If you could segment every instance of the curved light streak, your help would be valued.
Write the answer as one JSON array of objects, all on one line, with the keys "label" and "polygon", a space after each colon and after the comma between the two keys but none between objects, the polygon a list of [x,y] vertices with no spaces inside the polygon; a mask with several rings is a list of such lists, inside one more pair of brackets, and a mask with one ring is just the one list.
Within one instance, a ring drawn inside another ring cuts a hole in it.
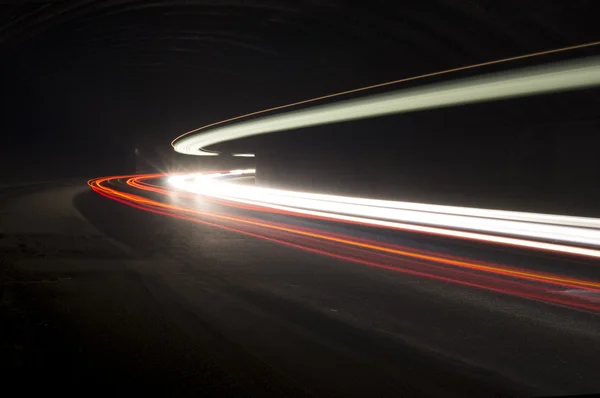
[{"label": "curved light streak", "polygon": [[600,58],[593,57],[585,59],[565,62],[544,66],[494,74],[444,83],[434,84],[417,88],[400,90],[308,108],[212,128],[184,136],[171,143],[177,152],[190,155],[215,156],[218,152],[203,150],[204,147],[228,141],[269,133],[340,122],[435,108],[453,106],[479,102],[528,96],[592,87],[600,85]]},{"label": "curved light streak", "polygon": [[443,70],[395,80],[372,85],[344,91],[309,99],[257,111],[216,122],[200,127],[182,134],[173,140],[170,144],[174,147],[175,142],[187,136],[212,127],[248,117],[305,104],[316,102],[326,99],[340,97],[346,95],[365,91],[377,88],[386,87],[420,79],[448,74],[460,71],[468,70],[482,67],[542,56],[581,49],[600,45],[600,41],[586,43],[536,52],[500,59]]},{"label": "curved light streak", "polygon": [[[430,251],[336,233],[325,230],[296,226],[293,217],[286,219],[288,223],[275,222],[262,218],[252,218],[233,213],[222,207],[197,207],[197,200],[192,200],[197,194],[174,191],[165,186],[146,182],[165,176],[157,174],[106,177],[90,180],[89,184],[92,189],[103,196],[138,209],[191,222],[204,224],[310,252],[389,271],[506,294],[587,311],[600,312],[600,304],[587,299],[585,294],[572,294],[571,291],[598,294],[600,290],[600,282],[567,275],[468,259]],[[212,179],[219,181],[230,177],[243,178],[250,170],[238,170],[231,172],[211,173],[191,176],[202,183]],[[153,194],[152,199],[143,195],[146,191]],[[233,207],[246,208],[231,201]],[[259,210],[252,215],[262,216]],[[182,201],[176,197],[187,198]],[[204,198],[212,201],[211,197]]]},{"label": "curved light streak", "polygon": [[255,170],[249,169],[215,174],[194,174],[171,176],[168,181],[170,185],[183,191],[236,203],[258,206],[259,208],[281,210],[299,215],[319,217],[338,221],[351,222],[378,227],[392,228],[486,242],[600,258],[600,219],[496,210],[402,202],[398,202],[270,189],[253,186],[239,185],[223,180],[229,176],[252,175]]}]

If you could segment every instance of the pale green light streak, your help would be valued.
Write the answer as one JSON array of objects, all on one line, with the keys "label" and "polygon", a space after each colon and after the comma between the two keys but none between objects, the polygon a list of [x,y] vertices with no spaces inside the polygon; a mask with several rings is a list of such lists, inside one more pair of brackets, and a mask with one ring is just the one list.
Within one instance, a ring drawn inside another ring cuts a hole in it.
[{"label": "pale green light streak", "polygon": [[256,119],[212,128],[183,137],[173,144],[175,151],[186,154],[210,156],[219,154],[215,152],[204,152],[202,148],[222,142],[269,133],[327,124],[428,109],[502,99],[521,97],[591,87],[600,85],[600,58],[594,57],[586,59],[477,77],[411,89],[406,89],[354,99],[273,115],[266,116]]}]

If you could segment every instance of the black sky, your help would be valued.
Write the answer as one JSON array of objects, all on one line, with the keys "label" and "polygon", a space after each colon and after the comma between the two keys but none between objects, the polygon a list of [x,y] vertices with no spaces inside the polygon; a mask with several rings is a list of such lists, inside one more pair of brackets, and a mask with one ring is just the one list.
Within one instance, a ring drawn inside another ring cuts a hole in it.
[{"label": "black sky", "polygon": [[[11,165],[49,173],[107,173],[127,168],[134,147],[167,148],[171,139],[180,133],[211,122],[268,107],[389,80],[511,56],[592,41],[600,38],[595,0],[548,1],[544,0],[443,0],[354,2],[338,0],[288,1],[218,0],[212,1],[77,1],[2,2],[0,9],[0,55],[2,62],[2,164],[5,169]],[[492,120],[505,119],[505,111],[518,120],[520,112],[496,109]],[[596,53],[593,49],[572,53],[575,58]],[[546,111],[541,122],[553,121],[554,112]],[[391,122],[378,131],[398,130],[398,126]],[[421,124],[417,116],[406,123],[412,126]],[[589,117],[575,112],[567,117]]]}]

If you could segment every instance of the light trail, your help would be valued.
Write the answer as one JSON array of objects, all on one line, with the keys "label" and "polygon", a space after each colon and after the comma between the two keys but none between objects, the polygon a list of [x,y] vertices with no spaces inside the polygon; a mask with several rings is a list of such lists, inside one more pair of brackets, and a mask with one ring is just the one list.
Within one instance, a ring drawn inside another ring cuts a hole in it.
[{"label": "light trail", "polygon": [[[600,305],[581,297],[564,294],[564,289],[600,293],[600,282],[490,263],[485,263],[412,248],[287,224],[276,223],[254,218],[231,215],[168,202],[174,195],[189,199],[198,195],[185,192],[172,191],[167,187],[148,183],[147,180],[162,177],[157,174],[147,175],[106,177],[88,181],[93,190],[106,197],[139,209],[188,221],[209,225],[315,253],[378,268],[465,286],[478,288],[591,311],[600,311]],[[126,181],[127,186],[142,193],[159,194],[168,201],[157,200],[131,193],[119,188],[119,181]],[[238,176],[245,174],[249,171],[236,171],[228,173],[211,173],[202,176],[220,179],[233,175]]]},{"label": "light trail", "polygon": [[[188,136],[219,125],[250,117],[283,109],[291,108],[297,106],[320,101],[326,99],[341,97],[350,94],[371,90],[376,88],[387,87],[415,80],[423,79],[436,76],[450,74],[461,71],[510,62],[564,52],[593,47],[600,45],[600,41],[595,41],[581,44],[547,50],[479,63],[477,64],[467,65],[449,69],[395,80],[358,88],[291,103],[249,113],[206,125],[187,132],[174,139],[170,144],[174,147],[176,142]],[[218,152],[203,150],[203,155],[214,156],[219,154]],[[252,154],[233,154],[234,156],[245,155],[254,155]]]},{"label": "light trail", "polygon": [[314,216],[335,221],[350,222],[371,226],[412,231],[513,246],[600,258],[600,219],[471,208],[402,202],[398,202],[270,189],[239,185],[222,180],[229,176],[252,175],[255,170],[239,170],[231,173],[178,175],[169,178],[169,183],[178,189],[191,193],[261,208],[282,211],[301,216]]},{"label": "light trail", "polygon": [[185,134],[172,142],[175,151],[185,154],[211,156],[218,155],[218,152],[203,150],[204,147],[224,142],[268,133],[285,131],[314,126],[408,112],[488,101],[544,94],[591,87],[600,85],[600,58],[592,57],[587,59],[571,61],[472,78],[385,93],[297,110],[275,115],[264,116],[257,119],[204,129],[191,134]]}]

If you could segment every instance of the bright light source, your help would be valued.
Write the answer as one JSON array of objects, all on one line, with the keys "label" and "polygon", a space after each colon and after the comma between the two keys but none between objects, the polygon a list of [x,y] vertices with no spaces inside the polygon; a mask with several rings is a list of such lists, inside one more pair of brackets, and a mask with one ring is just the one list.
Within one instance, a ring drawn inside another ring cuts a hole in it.
[{"label": "bright light source", "polygon": [[408,230],[514,245],[518,246],[600,257],[600,250],[571,246],[572,244],[586,246],[600,247],[600,219],[483,209],[404,202],[387,201],[272,189],[237,184],[227,180],[222,180],[223,177],[255,173],[254,169],[228,171],[228,173],[205,174],[199,179],[183,175],[168,179],[169,183],[179,189],[193,193],[238,203],[291,212],[300,215],[321,217],[348,222],[354,222],[375,226]]}]

